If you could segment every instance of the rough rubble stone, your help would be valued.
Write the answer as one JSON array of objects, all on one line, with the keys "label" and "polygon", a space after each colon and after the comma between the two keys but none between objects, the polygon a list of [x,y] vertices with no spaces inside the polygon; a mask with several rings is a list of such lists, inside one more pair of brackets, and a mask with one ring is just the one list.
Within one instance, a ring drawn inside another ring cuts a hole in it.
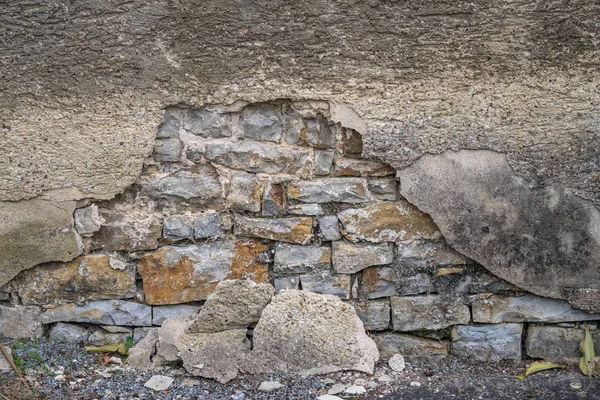
[{"label": "rough rubble stone", "polygon": [[34,339],[41,338],[43,334],[42,321],[42,311],[40,307],[32,306],[12,306],[0,305],[0,336],[8,338],[20,339],[21,338],[29,338]]},{"label": "rough rubble stone", "polygon": [[368,244],[355,244],[342,241],[332,242],[332,256],[333,268],[337,273],[352,274],[362,270],[370,266],[389,264],[393,262],[394,258],[394,254],[393,245],[389,244],[380,244],[376,245]]},{"label": "rough rubble stone", "polygon": [[368,299],[375,299],[377,298],[394,296],[399,294],[396,273],[392,267],[371,267],[365,268],[362,272],[361,283],[361,293],[365,295]]},{"label": "rough rubble stone", "polygon": [[37,199],[32,199],[18,202],[0,202],[0,266],[0,286],[4,285],[17,275],[21,271],[42,263],[54,261],[68,262],[83,252],[83,247],[81,238],[73,227],[73,214],[77,203],[73,201],[53,202]]},{"label": "rough rubble stone", "polygon": [[429,274],[425,273],[417,273],[417,274],[405,277],[397,278],[399,281],[398,288],[400,295],[411,295],[427,293],[436,292],[435,287],[433,283]]},{"label": "rough rubble stone", "polygon": [[454,327],[452,331],[452,344],[451,351],[452,355],[476,361],[485,362],[495,362],[503,360],[508,360],[521,361],[521,344],[523,328],[523,324],[511,323],[493,325],[463,326],[459,325]]},{"label": "rough rubble stone", "polygon": [[392,371],[398,372],[402,372],[405,368],[405,361],[402,355],[398,354],[394,354],[388,361],[388,364]]},{"label": "rough rubble stone", "polygon": [[179,133],[180,123],[178,119],[173,115],[167,111],[164,115],[163,121],[159,126],[157,132],[156,138],[162,139],[169,138],[179,138]]},{"label": "rough rubble stone", "polygon": [[42,315],[42,323],[47,324],[58,322],[77,322],[104,325],[135,326],[152,326],[152,308],[149,306],[129,301],[115,300],[100,300],[98,301],[91,301],[86,304],[82,305],[69,304],[52,308],[46,309]]},{"label": "rough rubble stone", "polygon": [[64,342],[75,343],[85,343],[89,337],[90,333],[85,327],[77,324],[72,324],[68,323],[58,322],[52,327],[50,331],[49,338],[55,340]]},{"label": "rough rubble stone", "polygon": [[305,125],[305,129],[301,130],[299,139],[301,143],[318,149],[331,149],[335,148],[336,142],[336,134],[335,127],[331,125],[330,126],[322,115],[318,115],[316,119],[308,119],[304,121]]},{"label": "rough rubble stone", "polygon": [[566,299],[575,307],[584,311],[589,312],[598,312],[600,309],[600,290],[596,289],[582,288],[565,288]]},{"label": "rough rubble stone", "polygon": [[288,274],[303,273],[315,270],[328,270],[331,265],[331,248],[327,247],[291,245],[280,243],[275,248],[273,272],[277,274]]},{"label": "rough rubble stone", "polygon": [[154,160],[158,162],[176,162],[180,161],[182,146],[179,138],[167,138],[163,139],[156,139],[155,146],[153,156]]},{"label": "rough rubble stone", "polygon": [[319,229],[321,237],[324,241],[333,241],[341,239],[341,234],[339,230],[339,221],[336,215],[330,215],[328,216],[322,216],[318,218]]},{"label": "rough rubble stone", "polygon": [[375,344],[365,333],[363,325],[352,307],[349,307],[336,297],[329,295],[322,295],[303,291],[287,290],[276,295],[265,309],[253,333],[254,347],[242,370],[251,373],[277,372],[309,374],[324,371],[355,370],[373,374],[374,364],[380,357]]},{"label": "rough rubble stone", "polygon": [[286,290],[293,289],[298,290],[299,288],[300,278],[296,276],[292,277],[286,277],[274,278],[273,282],[275,289],[275,293],[279,293],[282,290]]},{"label": "rough rubble stone", "polygon": [[396,354],[401,354],[405,357],[417,357],[446,356],[448,353],[448,342],[444,341],[434,340],[406,334],[391,332],[393,333],[385,333],[377,334],[373,337],[376,342],[382,358],[387,358],[392,357]]},{"label": "rough rubble stone", "polygon": [[333,161],[334,155],[334,151],[315,150],[314,157],[314,161],[315,175],[320,176],[329,175]]},{"label": "rough rubble stone", "polygon": [[148,333],[152,331],[152,330],[156,330],[158,328],[150,327],[135,327],[134,330],[133,334],[133,338],[134,344],[138,343],[144,338],[148,335]]},{"label": "rough rubble stone", "polygon": [[373,197],[380,200],[391,201],[396,201],[398,196],[397,195],[397,186],[395,178],[374,178],[372,179],[368,179],[367,184],[368,189],[371,193]]},{"label": "rough rubble stone", "polygon": [[119,270],[112,267],[110,257],[103,254],[94,254],[79,257],[68,263],[50,263],[24,271],[14,280],[12,284],[19,295],[23,304],[27,305],[36,304],[40,305],[70,302],[80,302],[88,300],[115,299],[131,298],[135,296],[136,288],[135,272],[133,268],[126,268]]},{"label": "rough rubble stone", "polygon": [[460,299],[449,301],[445,301],[440,295],[430,295],[426,296],[392,297],[391,300],[393,328],[397,331],[434,330],[441,329],[448,326],[460,324],[467,324],[470,320],[470,312],[468,306],[462,303]]},{"label": "rough rubble stone", "polygon": [[[527,336],[525,341],[526,355],[532,358],[561,363],[578,363],[582,355],[579,346],[585,336],[585,331],[582,329],[543,325],[531,324],[527,330]],[[596,354],[600,354],[600,330],[594,330],[590,332],[594,346]]]},{"label": "rough rubble stone", "polygon": [[276,144],[247,140],[239,143],[226,142],[220,143],[210,143],[206,145],[205,157],[209,160],[229,168],[243,170],[254,173],[277,174],[297,174],[304,177],[312,168],[312,164],[309,150],[283,147]]},{"label": "rough rubble stone", "polygon": [[343,146],[342,148],[344,156],[349,157],[358,158],[362,157],[363,145],[362,135],[354,129],[350,129],[346,128],[344,131],[343,140]]},{"label": "rough rubble stone", "polygon": [[185,333],[188,327],[195,318],[195,317],[189,314],[179,314],[181,315],[166,319],[162,325],[157,331],[157,335],[158,339],[156,355],[152,360],[159,365],[165,363],[173,362],[181,360],[178,354],[179,350],[177,346],[180,339]]},{"label": "rough rubble stone", "polygon": [[286,202],[285,189],[282,184],[276,183],[270,185],[265,189],[263,193],[262,212],[262,216],[280,216],[286,214]]},{"label": "rough rubble stone", "polygon": [[204,109],[189,109],[184,113],[183,128],[193,134],[199,136],[206,138],[210,138],[231,137],[231,130],[230,123],[231,117],[227,114],[223,114]]},{"label": "rough rubble stone", "polygon": [[426,154],[405,169],[399,172],[402,195],[433,218],[447,241],[453,248],[480,263],[494,274],[519,287],[541,296],[568,299],[565,289],[600,289],[600,282],[597,278],[600,264],[600,211],[564,189],[554,186],[540,188],[533,186],[515,174],[504,154],[481,150],[462,150],[457,152],[449,151],[435,155]]},{"label": "rough rubble stone", "polygon": [[187,199],[198,198],[198,199],[209,200],[219,197],[221,192],[221,186],[218,175],[214,167],[207,164],[200,164],[189,170],[181,170],[162,177],[141,183],[141,194],[153,198],[163,198],[171,196]]},{"label": "rough rubble stone", "polygon": [[[5,356],[3,355],[0,359],[0,372],[7,373],[5,372],[14,371],[12,367],[12,366]],[[10,360],[13,361],[12,353],[12,349],[10,347],[6,346],[5,345],[5,350]]]},{"label": "rough rubble stone", "polygon": [[168,240],[173,241],[183,240],[192,238],[194,234],[194,229],[184,216],[173,216],[164,219],[163,224],[163,237]]},{"label": "rough rubble stone", "polygon": [[391,175],[395,175],[396,171],[390,165],[377,161],[365,159],[341,158],[336,158],[335,161],[333,173],[334,176],[345,177],[353,176],[360,177],[381,177]]},{"label": "rough rubble stone", "polygon": [[566,301],[545,298],[528,295],[517,297],[508,297],[500,295],[489,295],[484,294],[472,298],[472,308],[473,322],[484,323],[519,322],[540,322],[553,323],[577,321],[600,320],[600,314],[591,314],[575,309]]},{"label": "rough rubble stone", "polygon": [[87,236],[99,231],[101,227],[105,220],[100,216],[98,206],[94,204],[86,207],[80,208],[75,210],[74,215],[74,222],[78,233],[83,236]]},{"label": "rough rubble stone", "polygon": [[306,203],[304,204],[296,204],[288,206],[288,213],[296,215],[303,215],[316,216],[323,215],[324,211],[320,204],[314,203]]},{"label": "rough rubble stone", "polygon": [[273,218],[274,219],[254,218],[250,218],[236,214],[234,231],[236,235],[267,239],[297,244],[308,244],[312,238],[312,231],[313,225],[311,217]]},{"label": "rough rubble stone", "polygon": [[219,215],[216,211],[209,211],[196,215],[194,219],[194,238],[197,239],[215,238],[221,236],[221,223]]},{"label": "rough rubble stone", "polygon": [[147,333],[145,337],[138,342],[135,343],[137,344],[128,351],[127,364],[134,368],[141,370],[148,370],[153,367],[152,358],[155,354],[158,340],[157,328],[151,328]]},{"label": "rough rubble stone", "polygon": [[231,208],[238,211],[242,211],[259,212],[261,209],[261,203],[263,184],[256,175],[243,172],[236,172],[230,177],[230,181],[228,193],[226,199]]},{"label": "rough rubble stone", "polygon": [[87,340],[87,344],[93,346],[102,346],[106,345],[113,344],[125,343],[128,337],[132,337],[133,333],[133,329],[131,328],[122,332],[112,332],[108,330],[101,327],[96,327],[89,336]]},{"label": "rough rubble stone", "polygon": [[440,234],[437,228],[429,216],[421,212],[406,202],[379,202],[360,209],[347,209],[337,214],[341,224],[342,234],[348,239],[354,241],[366,240],[372,242],[393,242],[401,240],[428,239],[440,239]]},{"label": "rough rubble stone", "polygon": [[238,132],[238,137],[253,140],[279,142],[282,136],[283,130],[281,107],[279,106],[267,104],[259,104],[245,107],[241,114]]},{"label": "rough rubble stone", "polygon": [[201,306],[197,305],[181,304],[175,305],[153,306],[152,310],[152,324],[156,326],[161,326],[167,318],[171,318],[177,316],[181,314],[186,314],[195,315],[201,310]]},{"label": "rough rubble stone", "polygon": [[363,203],[371,200],[371,198],[365,181],[360,178],[320,178],[310,181],[299,181],[288,184],[288,198],[308,203],[326,203],[330,202],[351,203]]},{"label": "rough rubble stone", "polygon": [[257,282],[266,282],[268,278],[268,246],[257,241],[231,240],[224,240],[191,245],[181,247],[165,246],[153,253],[143,256],[138,266],[138,270],[142,277],[147,304],[158,305],[184,303],[206,299],[220,281],[230,279],[249,278]]},{"label": "rough rubble stone", "polygon": [[357,314],[363,323],[365,330],[384,330],[388,329],[390,322],[390,303],[388,299],[383,300],[378,300],[363,302],[352,302]]},{"label": "rough rubble stone", "polygon": [[90,250],[95,250],[100,249],[108,251],[135,251],[152,250],[157,248],[162,235],[163,228],[162,224],[163,220],[157,216],[144,212],[140,214],[129,209],[125,211],[102,209],[101,214],[106,221],[101,228],[91,239]]},{"label": "rough rubble stone", "polygon": [[399,243],[398,248],[398,255],[402,262],[414,265],[463,265],[469,263],[474,263],[470,259],[459,253],[443,242],[434,242],[418,240]]},{"label": "rough rubble stone", "polygon": [[247,328],[258,321],[265,306],[270,302],[274,292],[274,287],[267,283],[259,284],[249,280],[231,280],[220,282],[208,297],[199,314],[198,318],[189,326],[187,333],[208,333]]},{"label": "rough rubble stone", "polygon": [[300,275],[299,278],[303,290],[323,294],[327,294],[336,296],[342,299],[349,299],[351,296],[351,275],[332,275],[329,271],[325,270],[323,271],[316,271],[312,273]]}]

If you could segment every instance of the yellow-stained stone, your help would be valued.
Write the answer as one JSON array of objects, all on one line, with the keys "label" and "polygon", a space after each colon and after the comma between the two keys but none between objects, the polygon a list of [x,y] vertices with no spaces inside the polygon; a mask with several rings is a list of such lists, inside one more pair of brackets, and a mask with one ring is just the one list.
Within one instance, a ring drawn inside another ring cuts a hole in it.
[{"label": "yellow-stained stone", "polygon": [[275,240],[289,243],[300,244],[308,244],[312,238],[312,232],[313,226],[311,217],[275,218],[271,219],[261,218],[251,218],[238,215],[236,217],[235,233],[236,235]]}]

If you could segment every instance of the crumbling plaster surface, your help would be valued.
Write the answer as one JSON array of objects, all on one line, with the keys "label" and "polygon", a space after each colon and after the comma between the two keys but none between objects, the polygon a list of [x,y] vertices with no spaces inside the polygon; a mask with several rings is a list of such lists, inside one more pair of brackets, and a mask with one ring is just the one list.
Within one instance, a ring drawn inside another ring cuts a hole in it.
[{"label": "crumbling plaster surface", "polygon": [[487,149],[506,153],[510,165],[518,175],[537,185],[558,184],[599,205],[600,138],[599,51],[600,30],[596,16],[600,14],[600,4],[590,0],[559,2],[517,0],[500,3],[486,0],[464,1],[285,1],[213,0],[194,3],[190,0],[45,2],[40,5],[21,0],[0,4],[0,161],[0,201],[14,202],[38,197],[50,201],[72,201],[84,198],[107,199],[124,190],[139,175],[144,158],[150,154],[164,107],[180,103],[196,106],[270,100],[280,98],[325,100],[351,106],[361,118],[351,119],[364,134],[365,153],[403,169],[425,153],[439,153],[447,149]]}]

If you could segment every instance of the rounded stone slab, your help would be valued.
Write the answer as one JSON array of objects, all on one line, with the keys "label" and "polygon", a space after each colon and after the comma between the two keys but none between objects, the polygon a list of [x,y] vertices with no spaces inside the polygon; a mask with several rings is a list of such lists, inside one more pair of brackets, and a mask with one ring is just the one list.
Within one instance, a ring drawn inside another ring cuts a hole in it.
[{"label": "rounded stone slab", "polygon": [[401,184],[401,194],[421,210],[430,214],[449,244],[455,249],[480,263],[494,274],[521,288],[542,296],[567,299],[575,306],[590,311],[594,311],[594,298],[578,296],[578,289],[600,290],[600,281],[597,277],[600,270],[600,212],[591,204],[558,187],[537,188],[515,175],[503,154],[490,151],[461,150],[457,152],[449,151],[435,155],[426,155],[399,173]]}]

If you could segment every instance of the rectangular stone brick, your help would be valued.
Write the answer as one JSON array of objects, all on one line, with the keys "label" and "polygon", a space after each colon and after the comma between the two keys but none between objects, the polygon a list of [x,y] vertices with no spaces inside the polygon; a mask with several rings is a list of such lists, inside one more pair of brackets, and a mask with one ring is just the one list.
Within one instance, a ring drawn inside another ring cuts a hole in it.
[{"label": "rectangular stone brick", "polygon": [[262,203],[262,216],[280,216],[286,214],[286,200],[285,189],[282,183],[271,183],[264,191]]},{"label": "rectangular stone brick", "polygon": [[470,322],[470,312],[468,306],[462,303],[460,299],[449,301],[444,300],[440,295],[429,295],[427,296],[418,296],[396,297],[391,297],[392,317],[394,330],[399,331],[432,330],[438,330],[453,325],[462,324],[466,324]]},{"label": "rectangular stone brick", "polygon": [[332,242],[333,269],[338,273],[352,274],[370,266],[389,264],[393,262],[394,256],[393,244],[381,244],[377,245],[369,244],[355,244],[342,241]]},{"label": "rectangular stone brick", "polygon": [[175,305],[154,306],[152,309],[152,325],[159,326],[168,318],[174,317],[184,313],[187,314],[196,315],[202,307],[198,305],[180,304]]},{"label": "rectangular stone brick", "polygon": [[220,181],[216,170],[208,163],[203,165],[198,165],[191,169],[181,170],[164,176],[154,177],[141,182],[141,195],[154,198],[177,197],[185,199],[201,199],[205,200],[220,197],[221,189]]},{"label": "rectangular stone brick", "polygon": [[259,212],[261,209],[261,204],[262,192],[264,184],[256,175],[242,172],[235,172],[237,173],[232,173],[229,179],[228,191],[226,199],[229,206],[235,210],[242,211]]},{"label": "rectangular stone brick", "polygon": [[[540,325],[533,324],[528,327],[525,344],[527,355],[532,358],[541,359],[548,361],[560,363],[578,363],[582,355],[579,346],[585,335],[585,330],[580,328],[565,328],[556,326]],[[600,330],[593,330],[590,332],[594,345],[595,353],[600,355]]]},{"label": "rectangular stone brick", "polygon": [[348,203],[363,203],[371,200],[371,198],[365,181],[360,178],[323,178],[310,181],[299,181],[288,184],[288,198],[308,203],[327,203],[331,202]]},{"label": "rectangular stone brick", "polygon": [[172,217],[165,218],[163,222],[163,237],[169,241],[176,241],[180,240],[191,239],[194,231],[192,225],[187,220],[184,216],[170,216]]},{"label": "rectangular stone brick", "polygon": [[388,329],[390,322],[390,303],[388,299],[383,300],[378,300],[363,302],[354,302],[352,303],[359,317],[363,322],[365,330],[384,330]]},{"label": "rectangular stone brick", "polygon": [[368,188],[374,198],[381,200],[390,201],[397,201],[397,187],[396,182],[394,178],[374,178],[368,180],[367,183]]},{"label": "rectangular stone brick", "polygon": [[389,267],[369,267],[362,271],[361,285],[360,289],[362,294],[363,294],[369,299],[374,299],[384,297],[394,296],[398,294],[398,289],[396,279],[396,274],[393,268]]},{"label": "rectangular stone brick", "polygon": [[42,315],[42,323],[47,324],[58,322],[76,322],[103,325],[134,326],[151,326],[152,322],[152,310],[150,306],[129,301],[115,300],[100,300],[98,301],[91,301],[83,305],[69,304],[52,308],[46,309]]},{"label": "rectangular stone brick", "polygon": [[333,241],[341,239],[341,234],[339,230],[339,221],[336,215],[331,216],[322,216],[318,218],[319,230],[321,237],[324,241]]},{"label": "rectangular stone brick", "polygon": [[331,249],[328,247],[305,246],[282,244],[278,244],[275,249],[274,266],[273,271],[278,274],[304,273],[315,270],[322,270],[329,269],[331,265]]},{"label": "rectangular stone brick", "polygon": [[221,236],[221,223],[219,215],[216,211],[209,211],[195,215],[194,220],[194,238],[197,239],[215,238]]},{"label": "rectangular stone brick", "polygon": [[314,161],[315,175],[320,176],[329,175],[333,161],[334,155],[334,151],[315,150],[314,157]]},{"label": "rectangular stone brick", "polygon": [[40,307],[32,306],[10,306],[0,305],[0,333],[1,337],[17,339],[26,338],[36,339],[41,338],[43,334],[42,321],[42,311]]},{"label": "rectangular stone brick", "polygon": [[392,175],[395,175],[396,170],[389,165],[381,162],[364,159],[342,158],[336,158],[334,161],[334,168],[333,175],[341,177],[380,177]]},{"label": "rectangular stone brick", "polygon": [[449,344],[448,341],[428,339],[412,335],[393,332],[394,333],[383,333],[374,335],[373,337],[379,349],[381,358],[389,358],[396,354],[400,354],[406,357],[420,357],[418,358],[437,356],[447,356]]},{"label": "rectangular stone brick", "polygon": [[228,114],[223,114],[203,109],[189,109],[184,112],[183,124],[183,128],[189,132],[195,135],[206,138],[210,138],[231,137],[231,116]]},{"label": "rectangular stone brick", "polygon": [[283,126],[281,110],[280,106],[268,104],[261,104],[244,107],[239,120],[238,137],[247,139],[264,141],[279,142],[282,136]]},{"label": "rectangular stone brick", "polygon": [[523,325],[515,323],[471,326],[455,326],[452,331],[452,342],[451,353],[455,356],[482,362],[495,362],[503,360],[509,360],[520,361],[522,356],[521,351],[521,344],[523,329]]},{"label": "rectangular stone brick", "polygon": [[320,204],[312,203],[307,203],[305,204],[297,204],[288,206],[288,211],[290,214],[299,215],[317,216],[322,215],[324,211]]},{"label": "rectangular stone brick", "polygon": [[308,244],[312,238],[312,230],[313,226],[311,217],[275,218],[271,219],[261,218],[251,218],[237,215],[235,221],[235,234],[239,236],[246,236],[273,240],[296,244]]},{"label": "rectangular stone brick", "polygon": [[275,293],[278,293],[283,290],[289,290],[291,289],[298,290],[299,288],[300,279],[297,275],[292,277],[286,277],[274,278],[273,282],[275,289]]},{"label": "rectangular stone brick", "polygon": [[327,271],[320,271],[309,274],[301,275],[299,276],[301,285],[303,290],[324,294],[329,294],[337,296],[343,299],[349,299],[351,291],[351,277],[348,275],[332,275]]}]

